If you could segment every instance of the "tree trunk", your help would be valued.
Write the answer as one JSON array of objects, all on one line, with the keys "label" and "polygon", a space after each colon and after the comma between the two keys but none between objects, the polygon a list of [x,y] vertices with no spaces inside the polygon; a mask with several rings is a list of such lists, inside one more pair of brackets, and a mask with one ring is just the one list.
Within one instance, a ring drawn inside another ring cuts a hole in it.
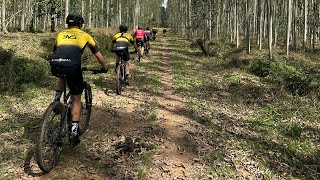
[{"label": "tree trunk", "polygon": [[293,32],[292,30],[293,34],[293,46],[294,50],[297,50],[297,0],[293,0],[293,13],[292,11],[293,15]]},{"label": "tree trunk", "polygon": [[85,16],[85,10],[84,12],[85,8],[85,1],[83,0],[81,2],[81,14],[84,18]]},{"label": "tree trunk", "polygon": [[248,55],[251,51],[250,42],[250,0],[247,0],[246,5],[246,34],[247,50]]},{"label": "tree trunk", "polygon": [[93,27],[92,26],[92,0],[90,0],[89,3],[89,10],[88,23],[89,28]]},{"label": "tree trunk", "polygon": [[239,8],[238,10],[239,6],[238,1],[240,0],[236,0],[236,46],[238,49],[239,45]]},{"label": "tree trunk", "polygon": [[288,7],[287,16],[287,30],[286,45],[286,53],[288,57],[289,54],[289,49],[290,41],[291,25],[291,19],[292,9],[291,4],[292,6],[292,0],[288,0],[288,5],[287,9]]},{"label": "tree trunk", "polygon": [[110,1],[108,0],[107,1],[106,7],[107,5],[106,10],[106,27],[109,27],[109,23],[110,11],[109,13],[110,5]]},{"label": "tree trunk", "polygon": [[191,39],[192,37],[192,21],[191,17],[192,11],[191,7],[192,9],[192,3],[191,5],[192,1],[193,0],[189,0],[188,3],[188,39]]},{"label": "tree trunk", "polygon": [[305,0],[304,3],[304,33],[303,44],[303,48],[305,52],[306,49],[307,38],[308,26],[308,0]]},{"label": "tree trunk", "polygon": [[272,1],[274,0],[268,0],[268,37],[269,53],[269,58],[271,61],[272,57],[272,12],[273,14],[272,9],[273,3]]},{"label": "tree trunk", "polygon": [[6,1],[4,0],[2,0],[2,32],[7,33],[8,33],[6,26],[6,18],[5,20],[6,16]]},{"label": "tree trunk", "polygon": [[261,38],[262,34],[262,0],[258,0],[258,11],[257,26],[258,30],[257,37],[257,43],[259,47],[259,50],[261,50],[262,44],[261,45],[262,41],[262,36]]},{"label": "tree trunk", "polygon": [[[68,15],[69,13],[69,0],[65,0],[65,20]],[[67,27],[67,24],[65,24],[65,27]]]}]

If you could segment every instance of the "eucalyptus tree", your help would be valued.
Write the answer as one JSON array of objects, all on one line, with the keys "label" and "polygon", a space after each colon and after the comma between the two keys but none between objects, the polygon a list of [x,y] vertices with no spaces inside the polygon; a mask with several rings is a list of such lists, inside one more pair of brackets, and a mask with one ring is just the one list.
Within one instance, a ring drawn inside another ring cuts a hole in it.
[{"label": "eucalyptus tree", "polygon": [[2,16],[1,14],[2,18],[2,32],[7,33],[8,32],[6,26],[6,0],[2,0],[2,14],[1,12]]}]

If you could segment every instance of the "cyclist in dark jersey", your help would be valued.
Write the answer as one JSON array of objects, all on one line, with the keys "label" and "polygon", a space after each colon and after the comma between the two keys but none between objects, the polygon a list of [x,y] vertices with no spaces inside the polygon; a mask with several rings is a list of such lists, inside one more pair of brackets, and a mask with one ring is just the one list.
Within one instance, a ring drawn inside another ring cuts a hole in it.
[{"label": "cyclist in dark jersey", "polygon": [[166,37],[167,29],[165,28],[163,28],[163,37]]},{"label": "cyclist in dark jersey", "polygon": [[150,40],[151,32],[149,27],[147,27],[145,31],[146,40],[145,38],[146,48],[149,49],[150,49]]},{"label": "cyclist in dark jersey", "polygon": [[50,63],[51,67],[51,71],[53,75],[60,78],[59,80],[55,98],[56,101],[59,101],[63,91],[66,87],[64,87],[64,79],[62,79],[62,75],[66,79],[68,87],[69,87],[71,96],[72,104],[71,112],[72,116],[72,127],[70,127],[71,132],[70,135],[71,142],[75,145],[80,144],[79,133],[79,125],[81,110],[81,96],[83,89],[83,78],[81,68],[81,56],[84,50],[87,45],[100,63],[102,67],[101,71],[105,72],[108,70],[105,59],[100,52],[98,48],[96,43],[91,36],[84,31],[80,30],[84,21],[81,15],[77,14],[69,14],[66,19],[66,23],[68,24],[68,28],[64,30],[57,35],[54,47],[53,55]]},{"label": "cyclist in dark jersey", "polygon": [[152,30],[152,39],[155,40],[156,38],[157,33],[158,31],[156,27],[153,27]]}]

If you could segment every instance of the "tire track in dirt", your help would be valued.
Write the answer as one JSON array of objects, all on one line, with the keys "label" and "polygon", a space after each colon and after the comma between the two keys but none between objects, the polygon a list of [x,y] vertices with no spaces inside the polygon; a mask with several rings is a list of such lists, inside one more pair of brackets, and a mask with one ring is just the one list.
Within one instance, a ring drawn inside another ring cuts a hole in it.
[{"label": "tire track in dirt", "polygon": [[188,132],[193,130],[190,124],[189,126],[190,119],[182,115],[180,111],[184,105],[184,99],[174,94],[174,84],[173,86],[174,77],[170,62],[170,56],[168,47],[168,43],[166,39],[161,39],[161,41],[163,54],[161,78],[162,87],[160,91],[162,95],[158,97],[159,105],[157,111],[156,109],[158,120],[157,122],[160,127],[164,129],[163,137],[164,141],[159,150],[153,158],[154,164],[158,169],[151,170],[149,176],[150,178],[165,179],[192,179],[196,173],[193,164],[197,156],[192,151],[192,147],[189,147],[186,137]]}]

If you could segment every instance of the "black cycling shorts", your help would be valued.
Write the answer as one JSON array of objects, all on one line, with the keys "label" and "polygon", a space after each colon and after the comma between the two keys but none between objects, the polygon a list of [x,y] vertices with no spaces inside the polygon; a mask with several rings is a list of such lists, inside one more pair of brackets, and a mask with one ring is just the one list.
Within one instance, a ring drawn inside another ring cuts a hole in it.
[{"label": "black cycling shorts", "polygon": [[54,66],[52,64],[51,69],[51,71],[52,75],[57,77],[60,78],[61,78],[65,77],[67,81],[67,84],[70,90],[70,94],[73,95],[78,95],[82,94],[84,88],[83,83],[83,77],[81,69],[81,66],[68,66],[64,67]]},{"label": "black cycling shorts", "polygon": [[145,42],[146,42],[150,41],[150,36],[146,36]]},{"label": "black cycling shorts", "polygon": [[144,39],[138,38],[137,37],[136,42],[137,47],[139,43],[141,43],[141,47],[145,46],[144,45]]},{"label": "black cycling shorts", "polygon": [[129,51],[128,49],[123,49],[125,50],[116,51],[117,56],[120,57],[122,56],[124,61],[126,61],[126,62],[130,60]]}]

